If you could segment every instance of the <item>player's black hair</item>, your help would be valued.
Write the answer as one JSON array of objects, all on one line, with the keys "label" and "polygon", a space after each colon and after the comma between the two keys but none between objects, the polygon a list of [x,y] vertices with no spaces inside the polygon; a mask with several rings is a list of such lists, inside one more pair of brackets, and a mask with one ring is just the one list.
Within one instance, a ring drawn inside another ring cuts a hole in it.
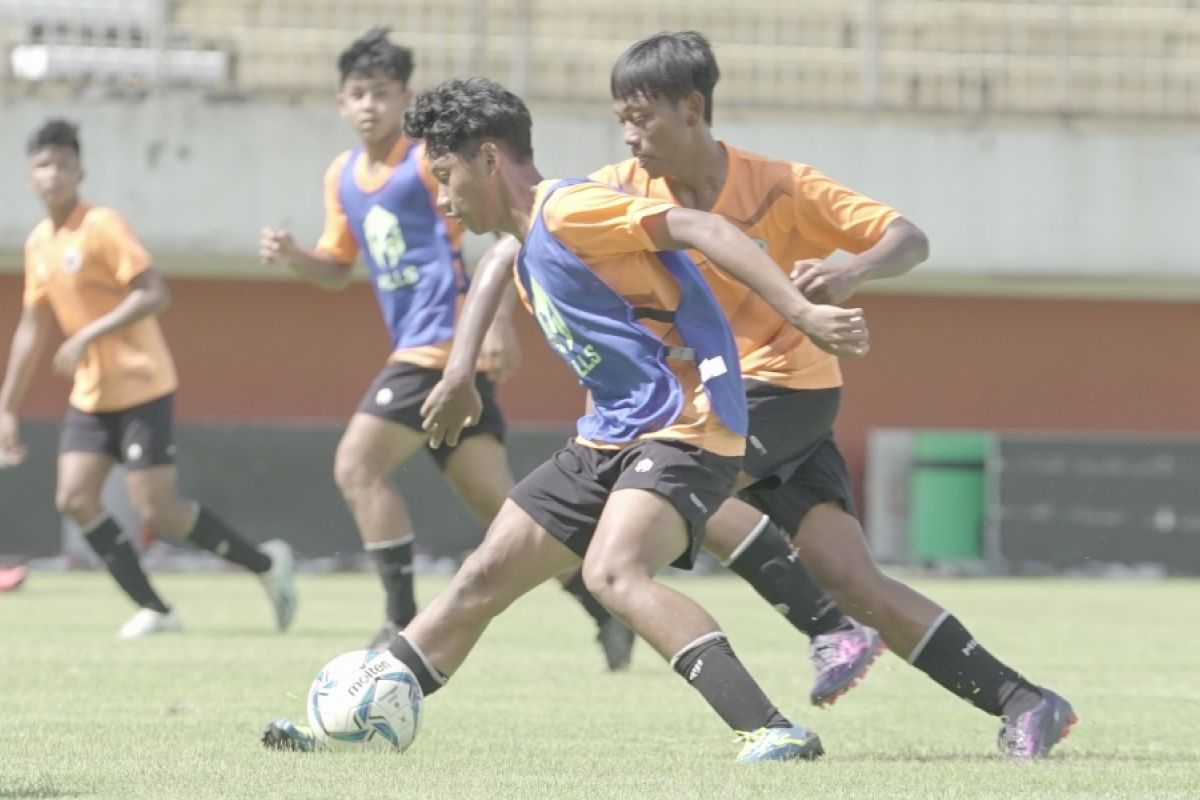
[{"label": "player's black hair", "polygon": [[407,88],[414,67],[412,50],[394,43],[387,38],[391,28],[385,27],[376,27],[369,30],[349,45],[338,57],[338,67],[342,85],[352,76],[365,76],[381,74],[398,81]]},{"label": "player's black hair", "polygon": [[81,154],[81,149],[78,130],[77,126],[65,120],[56,118],[48,120],[44,124],[31,134],[27,142],[27,154],[31,156],[45,147],[57,146],[73,150],[78,158]]},{"label": "player's black hair", "polygon": [[421,92],[405,115],[405,132],[411,138],[424,140],[428,156],[435,159],[451,151],[467,157],[473,157],[484,140],[491,139],[504,144],[512,154],[524,162],[533,158],[531,139],[532,120],[528,110],[521,98],[489,79],[477,77],[447,81],[431,89]]},{"label": "player's black hair", "polygon": [[720,77],[719,69],[710,44],[703,34],[695,31],[661,32],[636,42],[621,55],[613,67],[610,79],[611,96],[615,100],[632,100],[640,95],[652,100],[661,97],[677,103],[694,91],[699,93],[704,101],[704,119],[707,124],[712,125],[713,90]]}]

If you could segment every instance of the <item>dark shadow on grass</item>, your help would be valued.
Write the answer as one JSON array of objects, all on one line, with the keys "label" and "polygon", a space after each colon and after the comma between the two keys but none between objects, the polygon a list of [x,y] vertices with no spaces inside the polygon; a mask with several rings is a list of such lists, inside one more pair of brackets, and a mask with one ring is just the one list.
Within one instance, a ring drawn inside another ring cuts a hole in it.
[{"label": "dark shadow on grass", "polygon": [[0,786],[0,800],[6,800],[19,798],[23,800],[29,798],[37,800],[55,798],[67,798],[80,796],[78,792],[65,790],[50,786],[18,786],[12,787]]}]

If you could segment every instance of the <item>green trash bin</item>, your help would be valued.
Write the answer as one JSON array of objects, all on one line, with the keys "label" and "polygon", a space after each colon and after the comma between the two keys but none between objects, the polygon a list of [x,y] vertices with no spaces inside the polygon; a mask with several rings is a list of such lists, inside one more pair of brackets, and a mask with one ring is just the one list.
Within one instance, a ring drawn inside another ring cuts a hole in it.
[{"label": "green trash bin", "polygon": [[914,446],[914,466],[910,475],[909,496],[909,555],[917,562],[978,560],[983,558],[982,536],[985,511],[985,462],[991,439],[991,434],[975,431],[919,431]]}]

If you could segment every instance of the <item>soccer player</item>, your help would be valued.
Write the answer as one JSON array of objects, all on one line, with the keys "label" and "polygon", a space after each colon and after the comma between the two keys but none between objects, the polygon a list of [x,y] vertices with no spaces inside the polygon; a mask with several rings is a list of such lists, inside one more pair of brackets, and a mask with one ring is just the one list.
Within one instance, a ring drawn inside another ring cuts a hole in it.
[{"label": "soccer player", "polygon": [[294,617],[296,602],[292,576],[293,558],[289,545],[277,539],[254,545],[207,508],[177,494],[172,408],[177,384],[173,361],[155,317],[169,305],[168,286],[133,233],[114,210],[82,203],[77,190],[84,176],[77,128],[64,120],[50,120],[35,132],[28,142],[29,182],[45,206],[47,218],[35,227],[26,241],[24,307],[13,339],[0,397],[0,465],[16,466],[25,459],[17,413],[49,331],[51,309],[67,338],[52,358],[55,372],[74,381],[59,446],[56,501],[59,511],[74,521],[124,592],[140,609],[120,630],[120,637],[129,638],[181,630],[181,620],[151,586],[131,542],[132,532],[122,530],[101,504],[101,490],[109,473],[118,462],[126,467],[126,488],[140,521],[161,534],[186,541],[258,574],[271,601],[279,630],[286,630]]},{"label": "soccer player", "polygon": [[[436,209],[437,184],[429,173],[423,145],[403,135],[403,115],[411,102],[412,51],[389,41],[387,28],[372,28],[339,55],[339,111],[359,135],[360,145],[337,156],[325,173],[325,228],[314,250],[301,249],[287,230],[264,229],[259,252],[265,262],[284,262],[309,283],[332,291],[346,287],[360,254],[367,265],[394,352],[366,392],[338,445],[334,468],[336,482],[353,515],[364,546],[375,563],[385,592],[385,623],[368,646],[383,648],[416,614],[413,580],[413,527],[405,502],[392,483],[393,473],[420,449],[430,454],[456,493],[485,525],[495,517],[513,483],[502,442],[506,424],[494,397],[494,383],[507,377],[520,361],[510,317],[511,298],[493,325],[474,382],[485,404],[479,419],[457,446],[433,450],[421,428],[420,406],[443,373],[461,297],[467,286],[460,246],[462,230],[457,220],[449,220]],[[589,595],[579,580],[566,585],[595,620],[609,669],[621,669],[628,663],[633,634]]]},{"label": "soccer player", "polygon": [[[406,118],[407,133],[424,140],[445,206],[473,232],[505,232],[525,242],[518,263],[519,284],[548,341],[590,391],[589,411],[579,422],[577,438],[516,485],[478,549],[468,558],[449,586],[392,643],[389,653],[415,673],[426,695],[439,689],[462,663],[491,620],[525,592],[582,561],[585,583],[598,599],[656,649],[698,691],[730,727],[747,738],[738,761],[810,759],[822,753],[818,737],[783,716],[752,679],[711,616],[685,596],[653,579],[665,565],[691,566],[707,518],[733,488],[745,446],[746,409],[733,338],[713,296],[681,248],[694,248],[766,297],[780,314],[837,353],[862,354],[868,337],[861,311],[811,305],[756,245],[721,218],[656,200],[632,197],[593,181],[543,180],[532,158],[530,115],[520,99],[488,79],[452,80],[420,95]],[[482,405],[470,376],[485,327],[508,283],[504,269],[492,269],[477,278],[445,374],[424,405],[432,444],[455,444],[466,420],[478,418]],[[290,747],[312,747],[311,734],[282,720],[269,725],[263,741]]]},{"label": "soccer player", "polygon": [[[1076,720],[1070,704],[1049,689],[1035,686],[983,648],[952,614],[916,591],[882,574],[873,562],[854,510],[847,470],[832,433],[842,382],[837,362],[755,296],[697,254],[699,266],[725,312],[737,340],[750,411],[749,443],[743,469],[755,481],[738,495],[772,520],[760,523],[735,502],[725,504],[709,522],[707,545],[716,552],[732,554],[732,566],[765,594],[772,588],[772,577],[762,565],[738,561],[757,561],[760,537],[781,525],[814,577],[850,614],[877,627],[890,648],[945,688],[1002,720],[1000,746],[1014,757],[1044,756]],[[862,282],[902,274],[928,257],[927,239],[916,227],[893,210],[840,185],[806,165],[754,155],[712,137],[712,95],[720,73],[709,43],[697,32],[660,33],[633,44],[616,62],[610,79],[614,108],[633,158],[593,173],[592,177],[634,194],[722,215],[754,239],[814,302],[841,303],[851,298]],[[836,623],[840,613],[818,604],[809,609],[793,606],[788,614],[825,627]],[[826,260],[837,249],[854,255],[842,263]]]}]

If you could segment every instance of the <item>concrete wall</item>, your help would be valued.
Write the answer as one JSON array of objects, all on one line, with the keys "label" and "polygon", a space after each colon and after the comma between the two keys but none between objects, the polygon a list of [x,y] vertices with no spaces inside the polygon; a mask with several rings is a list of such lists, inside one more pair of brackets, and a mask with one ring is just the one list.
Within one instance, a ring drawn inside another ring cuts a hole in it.
[{"label": "concrete wall", "polygon": [[[930,232],[934,255],[923,276],[950,274],[1200,280],[1200,249],[1191,233],[1200,183],[1200,137],[1194,127],[1139,128],[1095,127],[1085,123],[841,118],[722,117],[718,106],[718,134],[747,149],[808,162],[846,183],[897,207]],[[15,252],[39,214],[35,199],[23,191],[23,138],[47,116],[58,113],[83,122],[88,197],[121,209],[161,260],[198,274],[250,272],[259,226],[269,224],[293,227],[304,241],[314,241],[321,224],[320,176],[333,156],[352,142],[352,135],[333,109],[208,102],[175,96],[161,103],[8,100],[0,109],[0,184],[7,188],[0,218],[0,251]],[[603,107],[586,116],[535,107],[535,148],[546,175],[575,175],[624,156],[614,120]]]}]

